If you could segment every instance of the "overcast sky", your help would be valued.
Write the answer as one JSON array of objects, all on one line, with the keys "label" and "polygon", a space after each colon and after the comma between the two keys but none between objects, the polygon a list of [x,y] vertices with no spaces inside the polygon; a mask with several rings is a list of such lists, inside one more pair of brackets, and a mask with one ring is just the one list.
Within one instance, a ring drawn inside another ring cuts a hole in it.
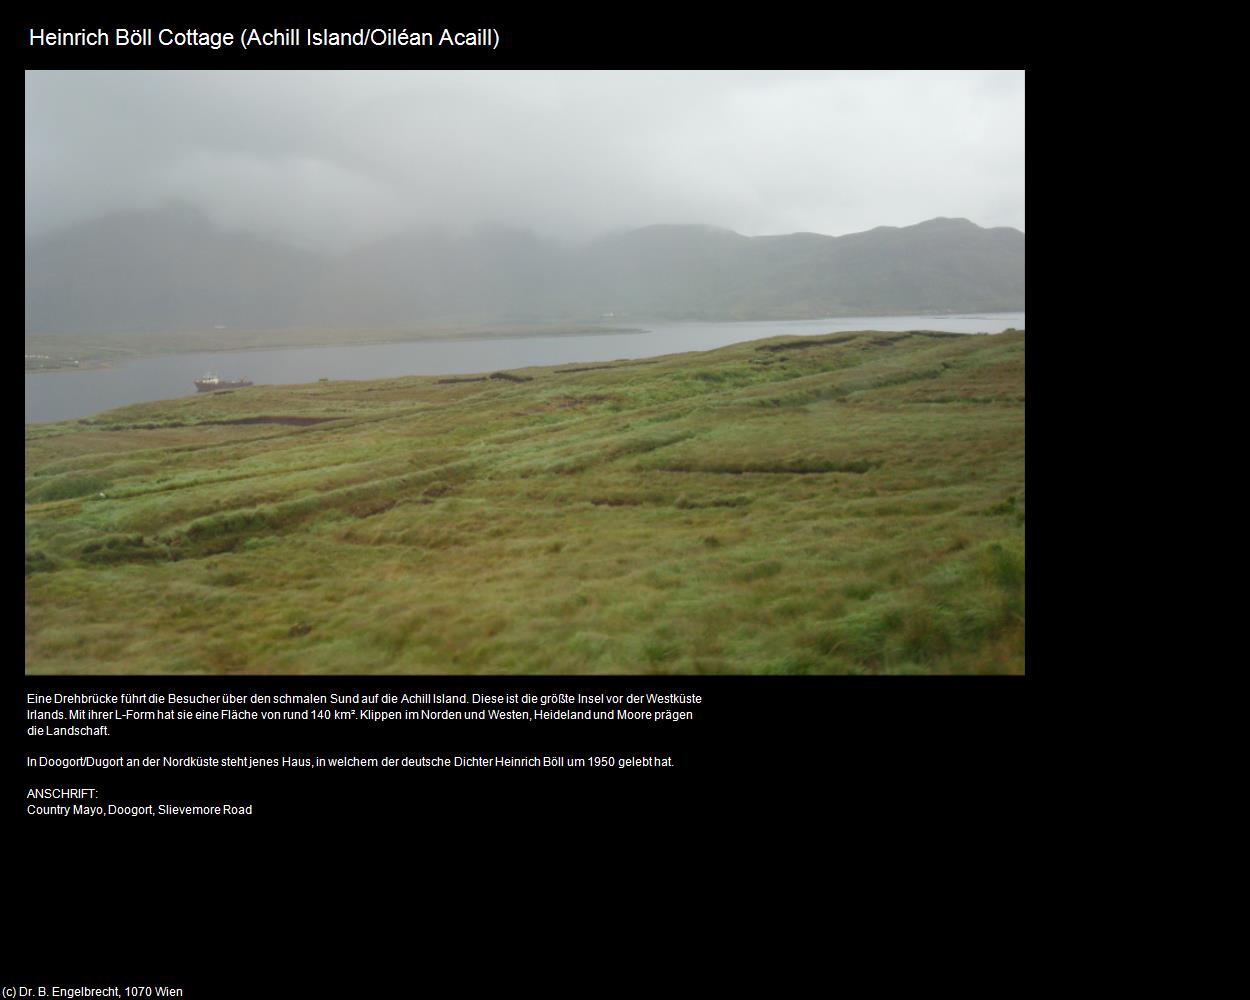
[{"label": "overcast sky", "polygon": [[965,217],[981,225],[1024,227],[1024,75],[1022,71],[593,72],[27,72],[25,220],[28,238],[106,212],[187,200],[225,228],[249,230],[304,246],[342,249],[409,227],[505,224],[571,240],[656,223],[707,223],[754,235],[809,231],[838,235],[884,225],[909,225],[937,216]]}]

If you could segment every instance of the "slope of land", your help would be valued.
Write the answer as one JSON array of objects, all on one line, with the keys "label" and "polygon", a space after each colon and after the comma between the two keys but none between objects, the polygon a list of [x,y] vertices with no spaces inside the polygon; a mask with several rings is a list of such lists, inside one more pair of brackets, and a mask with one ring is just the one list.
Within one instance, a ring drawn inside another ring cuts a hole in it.
[{"label": "slope of land", "polygon": [[908,227],[888,227],[837,237],[806,233],[750,238],[728,230],[696,225],[656,225],[572,247],[525,232],[485,227],[464,235],[424,232],[405,233],[344,253],[312,253],[248,234],[222,231],[191,207],[173,205],[157,211],[117,213],[27,242],[25,257],[25,329],[27,333],[114,333],[170,335],[218,330],[404,330],[430,324],[480,325],[509,320],[533,324],[681,320],[763,320],[1024,310],[1025,234],[1012,228],[982,228],[967,220],[939,218]]},{"label": "slope of land", "polygon": [[994,336],[865,333],[768,340],[644,361],[469,375],[253,388],[128,407],[87,420],[26,429],[26,669],[28,673],[548,673],[791,673],[1022,672],[1024,651],[1024,333],[1012,331]]}]

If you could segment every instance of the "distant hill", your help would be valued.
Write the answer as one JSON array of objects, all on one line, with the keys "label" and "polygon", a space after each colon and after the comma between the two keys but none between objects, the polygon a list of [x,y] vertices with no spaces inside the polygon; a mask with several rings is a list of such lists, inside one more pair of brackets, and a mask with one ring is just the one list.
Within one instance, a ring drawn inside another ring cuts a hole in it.
[{"label": "distant hill", "polygon": [[655,225],[570,248],[522,231],[484,227],[464,237],[420,232],[393,237],[343,255],[318,255],[250,235],[220,231],[194,209],[177,205],[154,211],[121,213],[83,223],[25,245],[25,332],[200,331],[213,328],[393,328],[435,322],[703,319],[796,319],[832,316],[1024,309],[1024,233],[1010,228],[985,229],[963,219],[934,219],[908,228],[885,227],[837,238],[810,233],[750,238],[715,226]]}]

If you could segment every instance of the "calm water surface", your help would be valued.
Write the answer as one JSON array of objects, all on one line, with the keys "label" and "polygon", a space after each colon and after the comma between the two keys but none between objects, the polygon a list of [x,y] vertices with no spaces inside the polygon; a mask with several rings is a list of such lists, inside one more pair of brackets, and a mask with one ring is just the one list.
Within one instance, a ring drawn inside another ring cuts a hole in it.
[{"label": "calm water surface", "polygon": [[247,377],[257,384],[283,384],[316,381],[321,378],[365,380],[413,375],[440,375],[488,372],[519,367],[632,359],[716,348],[739,342],[778,335],[810,335],[845,330],[893,330],[924,329],[966,333],[997,333],[1009,327],[1025,329],[1025,313],[991,313],[944,316],[861,317],[772,322],[669,323],[649,326],[639,333],[548,337],[495,338],[170,355],[138,359],[107,369],[30,373],[25,376],[25,420],[29,423],[81,418],[123,405],[195,394],[193,380],[212,370],[223,378]]}]

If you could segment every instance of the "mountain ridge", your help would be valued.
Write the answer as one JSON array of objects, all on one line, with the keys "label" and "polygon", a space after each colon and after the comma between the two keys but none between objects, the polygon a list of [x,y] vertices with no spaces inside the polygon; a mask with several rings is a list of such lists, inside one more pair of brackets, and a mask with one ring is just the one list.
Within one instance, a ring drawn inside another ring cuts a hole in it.
[{"label": "mountain ridge", "polygon": [[982,228],[969,220],[940,217],[905,227],[884,226],[838,237],[806,232],[752,237],[707,224],[657,224],[604,236],[580,246],[568,247],[521,229],[483,227],[466,234],[408,231],[335,255],[294,248],[250,233],[221,229],[192,207],[179,203],[150,211],[131,211],[97,218],[25,243],[25,332],[187,331],[215,327],[287,328],[312,325],[369,328],[424,321],[591,321],[610,316],[616,320],[770,320],[866,315],[1024,309],[1024,233],[1009,227]]}]

